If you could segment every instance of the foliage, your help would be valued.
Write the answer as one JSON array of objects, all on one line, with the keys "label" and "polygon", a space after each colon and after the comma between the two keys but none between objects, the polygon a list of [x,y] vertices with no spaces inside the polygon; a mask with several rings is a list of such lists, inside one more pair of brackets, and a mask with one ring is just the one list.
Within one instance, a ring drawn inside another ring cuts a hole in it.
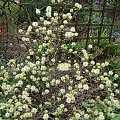
[{"label": "foliage", "polygon": [[[52,6],[47,6],[45,14],[47,16],[40,16],[39,21],[35,21],[29,26],[27,30],[20,29],[19,32],[23,35],[22,40],[26,46],[30,46],[26,57],[21,60],[11,59],[5,66],[1,66],[0,75],[0,117],[3,119],[14,120],[20,119],[24,120],[35,119],[35,120],[40,119],[49,120],[47,119],[64,120],[82,120],[87,119],[98,120],[111,119],[115,117],[116,111],[120,109],[120,105],[118,97],[119,92],[118,88],[118,84],[111,81],[111,77],[118,78],[118,75],[113,73],[111,70],[107,72],[105,68],[110,64],[106,61],[102,62],[94,61],[94,56],[92,48],[92,44],[88,46],[88,51],[79,47],[78,43],[72,42],[78,38],[78,34],[74,26],[68,26],[69,23],[73,22],[72,20],[82,7],[79,3],[75,3],[74,7],[67,13],[63,13],[66,11],[52,11]],[[58,0],[57,4],[59,8],[66,5],[63,0]],[[56,5],[53,0],[53,6]],[[36,12],[39,13],[39,10]]]}]

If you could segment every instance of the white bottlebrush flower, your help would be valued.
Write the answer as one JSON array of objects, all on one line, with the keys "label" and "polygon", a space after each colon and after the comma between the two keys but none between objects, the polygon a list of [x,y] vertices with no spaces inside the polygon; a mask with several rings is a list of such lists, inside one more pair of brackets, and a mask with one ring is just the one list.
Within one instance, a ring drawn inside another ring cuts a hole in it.
[{"label": "white bottlebrush flower", "polygon": [[44,23],[45,27],[47,25],[49,25],[52,23],[50,21],[45,20]]},{"label": "white bottlebrush flower", "polygon": [[57,68],[58,70],[63,71],[68,71],[70,69],[71,65],[68,63],[62,63],[58,65]]},{"label": "white bottlebrush flower", "polygon": [[96,75],[97,75],[101,72],[100,71],[99,69],[95,69],[93,70]]},{"label": "white bottlebrush flower", "polygon": [[63,29],[64,29],[64,25],[60,25],[60,28]]},{"label": "white bottlebrush flower", "polygon": [[75,3],[75,6],[79,11],[82,7],[82,5],[78,4],[80,3]]},{"label": "white bottlebrush flower", "polygon": [[43,117],[44,120],[48,120],[49,119],[49,115],[48,114],[44,114]]},{"label": "white bottlebrush flower", "polygon": [[55,11],[54,16],[57,17],[58,15],[57,11],[56,13]]},{"label": "white bottlebrush flower", "polygon": [[56,0],[59,2],[57,3],[63,2],[63,0]]},{"label": "white bottlebrush flower", "polygon": [[67,98],[66,101],[67,103],[71,103],[71,98]]},{"label": "white bottlebrush flower", "polygon": [[32,26],[30,26],[32,25],[28,26],[27,32],[31,32],[32,30]]},{"label": "white bottlebrush flower", "polygon": [[15,84],[18,86],[22,86],[23,85],[23,81],[21,80],[17,82],[19,83]]},{"label": "white bottlebrush flower", "polygon": [[89,47],[87,48],[92,49],[92,45],[91,44],[87,46]]},{"label": "white bottlebrush flower", "polygon": [[86,84],[84,84],[83,87],[84,90],[89,90],[89,86]]},{"label": "white bottlebrush flower", "polygon": [[32,108],[31,112],[35,114],[37,113],[37,109],[36,108]]},{"label": "white bottlebrush flower", "polygon": [[106,72],[102,75],[107,76],[108,76],[108,72],[107,74]]},{"label": "white bottlebrush flower", "polygon": [[113,72],[111,71],[109,71],[109,75],[113,75]]},{"label": "white bottlebrush flower", "polygon": [[114,106],[116,106],[119,110],[120,108],[120,101],[118,100],[113,100]]},{"label": "white bottlebrush flower", "polygon": [[47,12],[46,15],[49,19],[51,16],[51,12]]},{"label": "white bottlebrush flower", "polygon": [[51,3],[55,3],[55,0],[51,0]]},{"label": "white bottlebrush flower", "polygon": [[19,29],[19,33],[22,33],[24,31],[21,29]]},{"label": "white bottlebrush flower", "polygon": [[90,64],[95,65],[95,62],[93,61],[91,61]]},{"label": "white bottlebrush flower", "polygon": [[78,113],[75,114],[75,119],[78,120],[79,120],[81,115]]},{"label": "white bottlebrush flower", "polygon": [[84,114],[84,118],[85,120],[89,119],[89,115],[88,114]]},{"label": "white bottlebrush flower", "polygon": [[100,114],[98,118],[98,120],[105,120],[105,118],[103,114]]},{"label": "white bottlebrush flower", "polygon": [[63,14],[62,17],[63,19],[67,19],[67,15],[65,14]]},{"label": "white bottlebrush flower", "polygon": [[65,89],[60,89],[60,93],[63,94],[65,93]]},{"label": "white bottlebrush flower", "polygon": [[60,108],[64,109],[63,108],[66,106],[64,104],[60,104]]},{"label": "white bottlebrush flower", "polygon": [[99,85],[100,89],[104,89],[104,85],[102,84]]},{"label": "white bottlebrush flower", "polygon": [[83,62],[83,66],[86,67],[88,66],[88,62]]},{"label": "white bottlebrush flower", "polygon": [[115,74],[114,77],[117,78],[119,77],[118,74]]},{"label": "white bottlebrush flower", "polygon": [[76,31],[74,34],[77,38],[78,34]]},{"label": "white bottlebrush flower", "polygon": [[83,87],[81,83],[79,83],[78,86],[79,90],[80,89]]},{"label": "white bottlebrush flower", "polygon": [[105,67],[105,63],[101,63],[101,67]]},{"label": "white bottlebrush flower", "polygon": [[52,9],[51,6],[47,6],[46,11],[47,12],[51,12]]},{"label": "white bottlebrush flower", "polygon": [[70,9],[70,11],[72,14],[74,10],[72,9]]},{"label": "white bottlebrush flower", "polygon": [[10,113],[6,112],[8,113],[5,113],[5,117],[7,118],[10,117]]},{"label": "white bottlebrush flower", "polygon": [[64,19],[63,24],[67,24],[68,22],[69,21],[65,20]]},{"label": "white bottlebrush flower", "polygon": [[71,13],[67,13],[66,15],[69,20],[73,19],[72,18],[72,17]]},{"label": "white bottlebrush flower", "polygon": [[83,54],[86,54],[88,52],[84,49],[81,50]]},{"label": "white bottlebrush flower", "polygon": [[38,27],[38,22],[33,22],[32,25],[34,27]]},{"label": "white bottlebrush flower", "polygon": [[109,64],[109,62],[105,62],[105,66],[108,66]]},{"label": "white bottlebrush flower", "polygon": [[41,13],[40,9],[36,8],[36,14],[39,15],[40,15],[40,11]]},{"label": "white bottlebrush flower", "polygon": [[47,17],[51,17],[51,10],[52,10],[51,6],[47,6],[46,11],[46,15]]},{"label": "white bottlebrush flower", "polygon": [[107,80],[106,82],[106,86],[109,86],[107,87],[111,86],[111,82],[112,84],[111,80]]},{"label": "white bottlebrush flower", "polygon": [[74,34],[71,32],[66,32],[65,34],[65,38],[69,38],[73,37]]},{"label": "white bottlebrush flower", "polygon": [[75,27],[71,27],[70,31],[73,32],[75,32]]},{"label": "white bottlebrush flower", "polygon": [[53,34],[52,33],[52,30],[48,30],[47,33],[49,35]]},{"label": "white bottlebrush flower", "polygon": [[49,90],[47,88],[45,91],[45,94],[48,94],[49,92]]}]

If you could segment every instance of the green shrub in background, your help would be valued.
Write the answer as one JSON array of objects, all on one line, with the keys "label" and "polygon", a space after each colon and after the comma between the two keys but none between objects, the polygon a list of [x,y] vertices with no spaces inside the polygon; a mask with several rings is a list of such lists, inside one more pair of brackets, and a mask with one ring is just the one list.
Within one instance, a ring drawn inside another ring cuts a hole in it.
[{"label": "green shrub in background", "polygon": [[[118,88],[118,84],[111,81],[111,77],[118,78],[118,75],[113,73],[111,70],[107,72],[105,68],[110,64],[106,61],[102,62],[94,61],[94,56],[92,53],[92,45],[88,46],[89,51],[86,51],[83,47],[83,49],[78,46],[79,43],[71,42],[79,36],[74,26],[68,27],[67,24],[71,23],[71,21],[74,16],[74,14],[80,11],[82,6],[76,2],[72,10],[71,8],[68,13],[61,12],[53,11],[51,6],[47,6],[45,14],[47,16],[40,16],[40,20],[36,22],[32,22],[32,25],[28,26],[27,30],[20,29],[19,32],[23,35],[22,40],[26,45],[31,45],[31,47],[26,54],[26,59],[21,56],[22,60],[18,61],[14,59],[10,60],[5,66],[1,66],[0,75],[0,115],[1,119],[12,120],[22,119],[23,120],[36,120],[41,119],[46,120],[50,119],[61,120],[83,120],[87,119],[96,120],[100,120],[111,119],[118,115],[118,111],[120,108],[120,102],[118,98],[119,91]],[[57,6],[66,5],[62,0],[58,0]],[[51,1],[54,2],[54,0]]]}]

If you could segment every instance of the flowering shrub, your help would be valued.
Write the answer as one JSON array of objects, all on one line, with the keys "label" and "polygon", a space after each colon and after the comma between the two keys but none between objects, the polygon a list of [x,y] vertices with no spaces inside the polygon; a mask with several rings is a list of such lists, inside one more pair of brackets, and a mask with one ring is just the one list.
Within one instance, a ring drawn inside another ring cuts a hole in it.
[{"label": "flowering shrub", "polygon": [[[117,77],[119,76],[111,71],[107,72],[106,73],[105,68],[110,64],[106,61],[103,63],[99,63],[94,60],[94,55],[91,53],[92,45],[88,45],[89,52],[84,49],[77,48],[77,43],[71,42],[78,37],[75,27],[68,27],[67,25],[72,22],[75,13],[76,13],[82,8],[77,2],[74,7],[68,13],[53,11],[52,13],[52,7],[48,6],[46,9],[46,17],[40,17],[40,21],[36,22],[33,22],[31,26],[29,26],[26,32],[24,30],[20,30],[20,33],[24,35],[22,38],[24,44],[28,45],[34,42],[32,47],[28,51],[26,58],[19,62],[17,60],[13,59],[8,62],[6,66],[1,66],[0,77],[0,90],[1,88],[0,97],[0,113],[1,119],[16,120],[20,119],[25,120],[33,119],[37,120],[41,119],[46,120],[50,119],[61,120],[87,120],[85,119],[98,120],[110,119],[116,116],[115,110],[120,109],[120,105],[119,100],[117,97],[119,90],[117,89],[118,85],[110,80],[112,76]],[[64,5],[64,0],[58,0],[59,6]],[[52,0],[52,4],[54,4],[54,0]],[[41,13],[37,11],[37,13]]]}]

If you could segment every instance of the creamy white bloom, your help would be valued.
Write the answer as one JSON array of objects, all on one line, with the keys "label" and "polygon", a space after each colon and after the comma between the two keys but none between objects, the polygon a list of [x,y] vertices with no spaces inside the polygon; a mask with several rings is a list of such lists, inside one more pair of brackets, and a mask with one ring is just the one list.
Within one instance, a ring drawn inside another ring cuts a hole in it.
[{"label": "creamy white bloom", "polygon": [[98,118],[98,120],[105,120],[105,118],[103,114],[100,114]]},{"label": "creamy white bloom", "polygon": [[57,68],[58,70],[63,71],[68,71],[70,69],[71,65],[68,63],[62,63],[58,65]]},{"label": "creamy white bloom", "polygon": [[91,61],[90,64],[95,65],[95,62],[93,61]]},{"label": "creamy white bloom", "polygon": [[66,38],[70,38],[74,36],[75,35],[71,32],[66,32],[65,35]]},{"label": "creamy white bloom", "polygon": [[64,27],[64,25],[60,25],[60,28],[63,29]]},{"label": "creamy white bloom", "polygon": [[38,27],[38,22],[33,22],[32,25],[34,27]]},{"label": "creamy white bloom", "polygon": [[60,89],[60,93],[64,94],[65,93],[65,89]]},{"label": "creamy white bloom", "polygon": [[7,118],[10,117],[10,113],[6,112],[8,113],[5,113],[5,117]]},{"label": "creamy white bloom", "polygon": [[111,71],[109,71],[109,75],[113,75],[113,72]]},{"label": "creamy white bloom", "polygon": [[15,84],[18,86],[22,86],[23,85],[23,81],[21,80],[17,82],[19,83]]},{"label": "creamy white bloom", "polygon": [[118,100],[113,100],[114,105],[119,109],[120,109],[120,101]]},{"label": "creamy white bloom", "polygon": [[48,114],[44,114],[43,117],[44,120],[48,120],[49,119],[49,115]]},{"label": "creamy white bloom", "polygon": [[55,3],[55,0],[51,0],[51,3]]},{"label": "creamy white bloom", "polygon": [[46,15],[47,17],[51,17],[51,10],[52,10],[51,6],[47,6],[46,11]]},{"label": "creamy white bloom", "polygon": [[100,70],[99,69],[95,69],[92,71],[96,74],[99,74],[100,72]]},{"label": "creamy white bloom", "polygon": [[47,12],[46,15],[49,19],[51,16],[51,12]]},{"label": "creamy white bloom", "polygon": [[32,108],[31,112],[35,114],[37,113],[37,109],[36,108]]},{"label": "creamy white bloom", "polygon": [[52,23],[50,21],[45,20],[44,23],[45,27],[47,25],[49,25]]},{"label": "creamy white bloom", "polygon": [[24,31],[21,29],[19,29],[19,33],[22,33]]},{"label": "creamy white bloom", "polygon": [[83,66],[86,67],[88,66],[88,62],[83,62]]},{"label": "creamy white bloom", "polygon": [[86,119],[84,120],[89,119],[89,115],[88,114],[84,114],[84,119]]},{"label": "creamy white bloom", "polygon": [[76,120],[79,120],[81,115],[78,113],[76,113],[75,116]]},{"label": "creamy white bloom", "polygon": [[59,2],[57,3],[63,2],[63,0],[56,0]]},{"label": "creamy white bloom", "polygon": [[91,44],[87,46],[89,47],[87,48],[92,49],[92,45]]},{"label": "creamy white bloom", "polygon": [[109,64],[109,62],[105,62],[105,65],[108,66]]},{"label": "creamy white bloom", "polygon": [[102,84],[99,85],[100,89],[104,89],[104,85]]},{"label": "creamy white bloom", "polygon": [[72,14],[74,10],[72,9],[70,9],[70,11]]},{"label": "creamy white bloom", "polygon": [[49,89],[46,89],[45,92],[45,94],[48,94],[49,93]]},{"label": "creamy white bloom", "polygon": [[117,74],[115,74],[114,77],[117,78],[120,76]]},{"label": "creamy white bloom", "polygon": [[86,84],[84,84],[83,87],[84,90],[88,90],[89,88],[90,87]]},{"label": "creamy white bloom", "polygon": [[73,32],[75,32],[75,27],[71,27],[70,31]]},{"label": "creamy white bloom", "polygon": [[105,67],[105,63],[101,63],[101,67]]},{"label": "creamy white bloom", "polygon": [[46,11],[47,12],[51,12],[52,9],[51,6],[47,6]]},{"label": "creamy white bloom", "polygon": [[64,19],[63,24],[67,24],[68,22],[69,21],[65,20]]},{"label": "creamy white bloom", "polygon": [[79,83],[78,86],[79,90],[80,89],[83,87],[81,83]]},{"label": "creamy white bloom", "polygon": [[75,7],[80,10],[82,7],[83,6],[78,3],[75,3]]},{"label": "creamy white bloom", "polygon": [[56,13],[55,11],[54,16],[57,17],[58,15],[57,11]]},{"label": "creamy white bloom", "polygon": [[107,80],[106,82],[106,86],[109,86],[107,87],[111,86],[111,82],[112,84],[111,80]]},{"label": "creamy white bloom", "polygon": [[37,9],[36,7],[36,14],[39,15],[40,15],[40,11],[41,13],[40,9]]},{"label": "creamy white bloom", "polygon": [[77,38],[78,34],[76,31],[74,34]]}]

